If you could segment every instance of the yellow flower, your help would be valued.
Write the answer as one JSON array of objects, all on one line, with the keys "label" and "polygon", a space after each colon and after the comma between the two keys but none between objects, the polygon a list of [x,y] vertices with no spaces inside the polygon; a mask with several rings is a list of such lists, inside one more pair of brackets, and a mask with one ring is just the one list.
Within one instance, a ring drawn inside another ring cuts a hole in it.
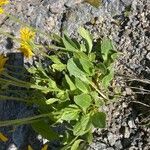
[{"label": "yellow flower", "polygon": [[35,37],[35,32],[32,31],[28,28],[22,28],[20,31],[20,33],[21,41],[19,50],[23,53],[25,57],[30,58],[33,56],[33,44],[34,46],[33,42]]},{"label": "yellow flower", "polygon": [[44,147],[40,150],[47,150],[48,149],[48,145],[44,145]]},{"label": "yellow flower", "polygon": [[0,0],[0,7],[9,3],[9,0]]},{"label": "yellow flower", "polygon": [[4,70],[4,66],[6,62],[6,61],[9,59],[3,56],[5,55],[0,55],[0,73]]},{"label": "yellow flower", "polygon": [[9,139],[0,132],[0,141],[7,142],[8,140]]},{"label": "yellow flower", "polygon": [[31,146],[29,144],[28,146],[28,150],[33,150]]},{"label": "yellow flower", "polygon": [[34,55],[32,51],[32,47],[29,43],[25,42],[21,42],[21,45],[19,49],[24,55],[26,58],[30,58]]},{"label": "yellow flower", "polygon": [[[48,145],[44,145],[44,147],[40,150],[47,150],[48,149]],[[28,146],[28,150],[33,150],[33,149],[29,144]]]},{"label": "yellow flower", "polygon": [[21,40],[26,41],[34,40],[35,34],[36,33],[30,30],[30,29],[26,27],[27,28],[22,28],[20,31],[21,36]]},{"label": "yellow flower", "polygon": [[4,13],[4,9],[2,8],[4,4],[5,5],[9,3],[9,0],[0,0],[0,14]]},{"label": "yellow flower", "polygon": [[0,7],[0,14],[3,14],[4,12],[3,8]]}]

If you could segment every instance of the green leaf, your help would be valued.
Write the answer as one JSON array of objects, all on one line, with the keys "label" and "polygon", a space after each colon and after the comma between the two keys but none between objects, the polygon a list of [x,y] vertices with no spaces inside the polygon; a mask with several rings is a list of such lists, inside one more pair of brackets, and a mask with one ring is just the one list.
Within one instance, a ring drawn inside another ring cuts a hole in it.
[{"label": "green leaf", "polygon": [[102,4],[102,0],[84,0],[84,1],[97,8]]},{"label": "green leaf", "polygon": [[46,75],[45,69],[44,69],[42,64],[40,59],[39,62],[35,62],[37,72],[35,73],[40,74],[38,73],[42,74],[43,77],[43,75],[47,78],[48,78],[47,73]]},{"label": "green leaf", "polygon": [[85,44],[80,44],[80,51],[85,52],[87,51]]},{"label": "green leaf", "polygon": [[102,56],[104,61],[107,61],[108,60],[108,56],[110,52],[113,48],[113,46],[111,40],[108,38],[104,37],[102,40],[101,45],[101,50]]},{"label": "green leaf", "polygon": [[76,87],[84,93],[88,93],[89,87],[89,85],[88,85],[82,81],[78,78],[75,78],[75,83]]},{"label": "green leaf", "polygon": [[36,74],[38,70],[37,69],[36,67],[32,66],[29,68],[28,67],[28,71],[32,74]]},{"label": "green leaf", "polygon": [[85,132],[89,131],[90,127],[91,129],[91,115],[89,114],[85,114],[87,115],[82,116],[81,121],[82,130],[87,131]]},{"label": "green leaf", "polygon": [[92,102],[91,96],[87,94],[83,94],[75,96],[74,95],[74,100],[76,104],[82,108],[85,113],[87,109],[91,104]]},{"label": "green leaf", "polygon": [[39,134],[43,135],[41,136],[49,140],[59,139],[58,138],[58,134],[57,136],[56,132],[54,132],[50,126],[51,125],[47,125],[49,124],[44,121],[46,120],[41,120],[37,122],[31,124],[33,129]]},{"label": "green leaf", "polygon": [[82,36],[86,43],[88,47],[87,46],[88,52],[89,54],[92,50],[93,44],[92,39],[93,41],[91,34],[90,36],[90,32],[84,28],[82,27],[81,26],[78,30],[78,33]]},{"label": "green leaf", "polygon": [[82,71],[83,69],[83,68],[79,60],[79,59],[78,59],[73,58],[69,59],[67,64],[67,68],[70,74],[70,76],[74,75],[73,76],[78,78],[84,82],[88,84],[92,83],[91,82],[91,81],[90,77],[87,77],[87,73],[86,73]]},{"label": "green leaf", "polygon": [[76,123],[73,129],[73,134],[76,136],[81,136],[88,132],[91,128],[92,127],[91,124],[92,126],[91,122],[91,118],[90,114],[85,114],[87,115],[82,116],[81,120]]},{"label": "green leaf", "polygon": [[91,79],[85,75],[88,75],[86,73],[82,71],[83,69],[79,61],[79,59],[75,59],[71,58],[72,59],[69,59],[67,64],[67,68],[70,74],[71,77],[72,75],[77,78],[78,78],[84,82],[88,84],[92,83],[91,82]]},{"label": "green leaf", "polygon": [[74,61],[74,59],[72,58],[70,59],[69,59],[67,64],[67,68],[71,76],[72,76],[72,75],[76,77],[81,78],[85,76],[85,73],[78,67]]},{"label": "green leaf", "polygon": [[86,133],[86,137],[88,144],[92,144],[93,140],[93,136],[92,131],[93,133],[92,128],[90,131]]},{"label": "green leaf", "polygon": [[75,53],[74,54],[74,58],[80,59],[84,59],[89,60],[89,59],[88,55],[83,52],[79,51]]},{"label": "green leaf", "polygon": [[64,35],[62,39],[66,49],[73,51],[77,51],[78,49],[77,45],[65,34]]},{"label": "green leaf", "polygon": [[79,117],[80,110],[78,106],[74,105],[69,105],[69,106],[63,109],[61,114],[61,118],[59,120],[61,123],[61,120],[69,121],[73,120],[77,120]]},{"label": "green leaf", "polygon": [[75,141],[71,147],[71,150],[79,150],[78,147],[79,149],[79,144],[84,140],[81,139],[79,139]]},{"label": "green leaf", "polygon": [[74,127],[73,130],[73,134],[76,136],[81,136],[85,134],[87,132],[82,129],[82,125],[81,122],[77,122]]},{"label": "green leaf", "polygon": [[58,35],[54,33],[52,34],[54,41],[55,41],[61,44],[62,42],[62,38]]},{"label": "green leaf", "polygon": [[97,64],[97,66],[101,73],[105,75],[107,73],[107,69],[105,65],[104,64],[100,62],[100,63]]},{"label": "green leaf", "polygon": [[56,64],[62,63],[61,62],[57,55],[50,55],[49,57],[52,61],[53,62]]},{"label": "green leaf", "polygon": [[93,92],[90,92],[91,97],[92,97],[95,103],[95,106],[99,107],[103,105],[103,101],[100,99],[99,94],[95,91],[91,91]]},{"label": "green leaf", "polygon": [[92,117],[92,122],[94,126],[94,127],[99,128],[105,128],[106,124],[106,114],[103,112],[99,112],[95,113]]},{"label": "green leaf", "polygon": [[63,100],[64,101],[69,100],[69,95],[67,91],[62,90],[60,91],[56,94],[56,96],[57,98]]},{"label": "green leaf", "polygon": [[76,88],[74,84],[70,78],[67,74],[65,74],[65,78],[67,83],[69,86],[71,91],[75,90]]},{"label": "green leaf", "polygon": [[118,54],[119,53],[115,52],[111,55],[111,57],[113,61],[118,58]]},{"label": "green leaf", "polygon": [[52,61],[53,62],[55,63],[52,65],[52,68],[58,71],[63,71],[66,67],[66,65],[62,63],[58,57],[59,56],[54,55],[48,56]]},{"label": "green leaf", "polygon": [[54,69],[61,72],[62,71],[65,69],[66,69],[66,65],[62,63],[58,64],[53,64],[52,67]]},{"label": "green leaf", "polygon": [[46,99],[46,104],[49,105],[50,105],[60,100],[55,98],[51,98],[47,100]]},{"label": "green leaf", "polygon": [[85,59],[79,59],[79,63],[80,62],[82,66],[84,71],[90,76],[92,76],[94,73],[94,66],[93,65],[89,60]]},{"label": "green leaf", "polygon": [[95,62],[96,56],[94,53],[89,53],[88,58],[89,56],[89,60],[92,62]]},{"label": "green leaf", "polygon": [[112,68],[107,75],[102,79],[102,84],[105,89],[110,85],[110,83],[112,80],[114,76],[114,72]]},{"label": "green leaf", "polygon": [[104,62],[105,66],[107,66],[107,68],[111,66],[114,62],[117,57],[118,57],[118,53],[114,50],[110,50],[109,54],[107,58],[107,61]]}]

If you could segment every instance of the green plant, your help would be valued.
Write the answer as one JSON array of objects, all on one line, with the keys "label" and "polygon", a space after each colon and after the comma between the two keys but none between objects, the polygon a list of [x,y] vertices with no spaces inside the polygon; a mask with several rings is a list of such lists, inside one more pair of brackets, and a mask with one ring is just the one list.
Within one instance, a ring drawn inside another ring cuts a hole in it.
[{"label": "green plant", "polygon": [[82,2],[86,2],[93,6],[97,8],[102,4],[102,0],[85,0]]},{"label": "green plant", "polygon": [[[80,42],[74,39],[71,39],[66,33],[61,37],[57,35],[53,35],[55,45],[51,45],[47,47],[50,51],[50,54],[44,52],[44,46],[38,45],[36,46],[41,52],[43,59],[38,62],[36,62],[34,66],[28,68],[31,77],[29,82],[19,80],[12,77],[5,72],[3,75],[7,77],[7,80],[0,78],[0,81],[7,82],[7,85],[11,84],[17,86],[26,88],[25,92],[27,92],[27,97],[18,97],[20,98],[1,96],[1,98],[21,101],[25,102],[29,105],[36,105],[40,115],[38,116],[17,120],[3,121],[0,126],[6,126],[6,125],[30,123],[35,131],[36,131],[49,140],[57,140],[61,141],[62,149],[67,150],[67,149],[76,150],[81,146],[83,150],[86,145],[92,142],[92,134],[94,128],[105,128],[106,124],[106,113],[100,108],[116,98],[110,94],[115,92],[115,90],[110,90],[110,84],[114,76],[114,62],[117,56],[117,53],[110,39],[105,37],[94,42],[90,33],[82,27],[77,31],[82,38]],[[64,127],[59,133],[56,129],[60,125]],[[48,60],[48,64],[43,63],[41,62],[46,59]]]}]

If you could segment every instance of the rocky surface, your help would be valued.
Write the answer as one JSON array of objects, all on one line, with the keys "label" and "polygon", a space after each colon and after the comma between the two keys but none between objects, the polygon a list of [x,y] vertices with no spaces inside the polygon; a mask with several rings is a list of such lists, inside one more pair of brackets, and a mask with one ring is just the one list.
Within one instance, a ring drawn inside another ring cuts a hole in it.
[{"label": "rocky surface", "polygon": [[129,101],[129,97],[123,102],[117,103],[110,107],[108,116],[110,116],[110,124],[108,124],[108,128],[104,130],[99,130],[95,131],[95,139],[93,143],[90,147],[89,150],[104,150],[102,149],[111,150],[122,150],[126,149],[133,150],[148,150],[150,146],[150,142],[149,138],[150,134],[150,129],[145,127],[145,128],[139,125],[140,121],[137,114],[136,110],[133,110],[131,106],[132,105],[128,105],[127,101]]},{"label": "rocky surface", "polygon": [[[84,26],[94,34],[94,38],[98,38],[107,35],[115,42],[117,48],[122,54],[119,59],[116,66],[117,74],[117,79],[122,87],[124,96],[121,101],[104,108],[108,113],[108,125],[106,129],[95,131],[95,139],[89,148],[89,150],[123,150],[127,149],[132,150],[150,150],[150,129],[140,125],[139,111],[133,107],[131,101],[135,101],[135,97],[133,96],[132,92],[127,86],[122,75],[134,78],[145,78],[149,79],[150,69],[150,26],[150,0],[103,0],[103,5],[98,9],[84,3],[80,0],[12,0],[12,3],[5,8],[12,14],[18,17],[23,21],[47,33],[47,34],[54,33],[62,34],[62,31],[67,30],[71,36],[77,36],[76,31],[79,26]],[[20,129],[16,129],[16,131],[9,143],[14,143],[18,146],[26,145],[26,141],[29,141],[26,132],[30,132],[30,127],[26,130],[21,126]],[[10,32],[14,35],[18,35],[20,26],[18,23],[12,21],[3,15],[0,20],[0,27],[4,28],[6,31]],[[14,44],[11,40],[0,35],[0,50],[5,53],[9,52],[16,51],[17,44]],[[42,42],[46,41],[49,42],[48,38],[37,38],[38,41]],[[31,141],[29,143],[36,149],[38,150]],[[19,111],[23,108],[19,107],[15,110]],[[22,138],[27,140],[18,140]],[[6,150],[5,146],[2,150]],[[1,148],[3,144],[0,143]],[[15,115],[17,112],[14,112]],[[13,150],[13,148],[9,149]]]}]

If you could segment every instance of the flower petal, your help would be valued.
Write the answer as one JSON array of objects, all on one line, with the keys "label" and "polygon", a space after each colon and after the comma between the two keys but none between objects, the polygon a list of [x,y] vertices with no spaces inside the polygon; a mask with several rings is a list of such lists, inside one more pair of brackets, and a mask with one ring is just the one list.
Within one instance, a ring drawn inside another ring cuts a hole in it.
[{"label": "flower petal", "polygon": [[8,140],[9,139],[0,132],[0,141],[7,142]]},{"label": "flower petal", "polygon": [[28,146],[28,150],[33,150],[31,146],[29,144]]},{"label": "flower petal", "polygon": [[40,150],[47,150],[48,149],[48,145],[44,145],[44,147]]}]

